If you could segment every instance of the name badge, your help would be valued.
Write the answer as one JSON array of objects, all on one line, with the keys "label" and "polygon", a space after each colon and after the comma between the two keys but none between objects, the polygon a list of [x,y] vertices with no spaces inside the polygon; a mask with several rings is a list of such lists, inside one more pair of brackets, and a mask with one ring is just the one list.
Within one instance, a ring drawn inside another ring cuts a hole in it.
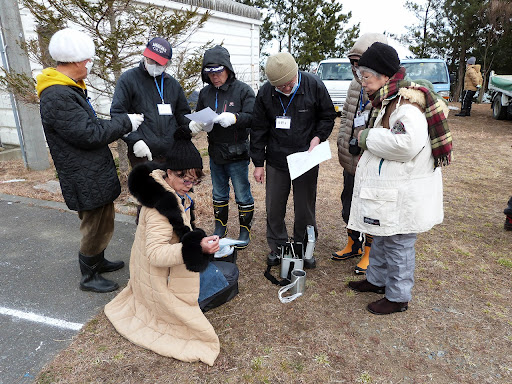
[{"label": "name badge", "polygon": [[159,115],[173,115],[172,111],[171,106],[170,104],[157,104]]},{"label": "name badge", "polygon": [[276,119],[276,129],[290,129],[291,127],[291,117],[285,116],[277,116]]},{"label": "name badge", "polygon": [[355,117],[353,123],[355,128],[356,127],[365,126],[365,119],[364,115],[357,115],[359,116]]}]

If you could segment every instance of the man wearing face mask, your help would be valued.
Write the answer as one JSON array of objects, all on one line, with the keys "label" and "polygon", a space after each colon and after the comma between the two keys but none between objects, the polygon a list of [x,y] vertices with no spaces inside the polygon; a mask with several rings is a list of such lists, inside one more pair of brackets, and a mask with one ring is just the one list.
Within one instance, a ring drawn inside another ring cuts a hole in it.
[{"label": "man wearing face mask", "polygon": [[77,211],[81,221],[80,230],[82,236],[79,253],[79,264],[82,275],[79,289],[97,292],[108,292],[119,288],[118,284],[102,277],[100,273],[116,271],[124,266],[124,261],[111,262],[104,258],[104,252],[112,237],[114,229],[114,201],[120,194],[121,188],[113,158],[108,144],[137,129],[143,120],[142,115],[128,114],[119,114],[108,120],[98,118],[89,100],[84,80],[90,72],[95,49],[93,40],[86,34],[74,29],[67,28],[54,33],[49,44],[49,53],[56,62],[56,68],[46,68],[38,75],[36,88],[40,101],[40,113],[46,138],[58,175],[63,196],[69,209]]},{"label": "man wearing face mask", "polygon": [[179,126],[188,126],[190,120],[183,116],[191,112],[183,90],[178,81],[165,72],[172,57],[172,49],[168,41],[160,37],[155,37],[149,41],[143,53],[139,66],[131,69],[122,74],[116,85],[111,108],[111,115],[126,113],[139,113],[144,115],[144,122],[137,131],[124,138],[128,146],[128,157],[132,166],[148,161],[165,162],[165,152],[174,144],[174,133]]},{"label": "man wearing face mask", "polygon": [[[332,131],[336,114],[332,101],[322,81],[316,76],[309,73],[300,71],[292,55],[286,52],[281,52],[268,58],[265,70],[268,80],[259,90],[256,98],[250,135],[250,154],[255,167],[254,176],[256,182],[263,183],[267,174],[266,193],[267,240],[271,252],[267,256],[267,265],[278,265],[278,245],[283,244],[289,239],[285,223],[286,206],[291,187],[293,186],[294,214],[293,240],[302,243],[307,225],[313,225],[317,234],[316,218],[315,213],[317,182],[319,167],[315,167],[292,181],[290,177],[286,157],[291,154],[304,151],[312,151],[315,146],[328,139]],[[304,267],[309,268],[315,267],[315,261],[313,259]]]}]

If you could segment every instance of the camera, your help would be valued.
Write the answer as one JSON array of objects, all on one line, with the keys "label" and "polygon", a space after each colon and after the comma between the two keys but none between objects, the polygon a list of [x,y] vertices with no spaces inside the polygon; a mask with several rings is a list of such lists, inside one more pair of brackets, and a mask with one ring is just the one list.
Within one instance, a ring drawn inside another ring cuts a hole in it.
[{"label": "camera", "polygon": [[361,150],[361,149],[358,145],[358,140],[354,137],[350,139],[349,144],[349,153],[355,156],[360,154]]}]

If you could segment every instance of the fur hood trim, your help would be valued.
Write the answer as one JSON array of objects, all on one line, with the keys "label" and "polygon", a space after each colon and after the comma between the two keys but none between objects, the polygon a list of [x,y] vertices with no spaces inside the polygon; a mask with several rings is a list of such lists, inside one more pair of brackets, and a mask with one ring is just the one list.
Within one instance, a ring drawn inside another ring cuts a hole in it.
[{"label": "fur hood trim", "polygon": [[[194,229],[194,224],[191,228],[185,225],[180,207],[181,201],[177,194],[169,187],[164,179],[165,171],[161,169],[162,165],[154,162],[148,162],[140,164],[133,168],[128,178],[128,186],[131,194],[143,205],[149,208],[154,208],[161,214],[166,217],[181,240],[186,233]],[[191,210],[191,223],[194,222],[194,208],[192,205]]]},{"label": "fur hood trim", "polygon": [[[421,91],[416,89],[410,88],[399,88],[398,95],[412,103],[419,105],[424,112],[426,105],[426,101],[425,94]],[[445,117],[448,117],[449,109],[445,102],[441,102],[442,110]]]}]

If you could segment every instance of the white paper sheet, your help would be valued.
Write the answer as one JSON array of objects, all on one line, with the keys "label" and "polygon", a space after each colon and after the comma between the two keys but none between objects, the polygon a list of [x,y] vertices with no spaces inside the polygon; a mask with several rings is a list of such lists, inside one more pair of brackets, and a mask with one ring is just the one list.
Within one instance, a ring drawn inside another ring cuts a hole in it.
[{"label": "white paper sheet", "polygon": [[295,179],[322,162],[326,160],[331,159],[331,153],[329,143],[328,141],[325,141],[315,147],[310,153],[306,151],[304,152],[300,152],[289,155],[287,157],[288,166],[291,180]]},{"label": "white paper sheet", "polygon": [[189,118],[189,119],[199,123],[206,124],[206,125],[213,124],[213,119],[217,117],[218,116],[210,107],[206,107],[200,111],[196,111],[196,112],[190,114],[186,114],[185,117]]}]

